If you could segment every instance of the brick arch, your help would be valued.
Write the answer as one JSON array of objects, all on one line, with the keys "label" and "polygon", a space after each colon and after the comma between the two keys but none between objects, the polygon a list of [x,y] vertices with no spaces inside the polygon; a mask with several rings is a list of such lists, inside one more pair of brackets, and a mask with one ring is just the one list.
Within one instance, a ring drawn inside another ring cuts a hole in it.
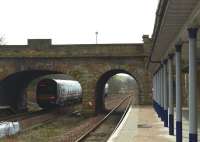
[{"label": "brick arch", "polygon": [[[143,81],[143,77],[142,79],[140,74],[139,74],[137,69],[133,70],[135,69],[127,68],[118,68],[120,67],[114,68],[112,68],[108,67],[110,68],[101,73],[97,80],[96,84],[95,93],[95,112],[98,113],[103,112],[105,109],[104,99],[103,96],[103,92],[105,85],[105,84],[109,79],[111,77],[119,73],[125,73],[133,77],[136,81],[138,85],[139,93],[139,94],[143,93],[142,88],[144,87],[143,84],[144,84]],[[140,101],[140,98],[138,94],[138,98],[139,100],[137,101]]]},{"label": "brick arch", "polygon": [[71,79],[75,80],[79,82],[83,90],[83,94],[88,94],[88,76],[87,72],[88,74],[88,69],[81,65],[81,69],[76,67],[76,65],[68,67],[65,68],[65,65],[61,66],[62,67],[57,66],[49,67],[41,65],[42,66],[34,66],[34,65],[30,67],[24,66],[26,68],[22,68],[16,67],[14,68],[8,72],[4,72],[4,74],[1,78],[0,85],[0,91],[1,95],[0,104],[3,105],[9,105],[14,109],[17,111],[23,110],[23,108],[25,108],[23,97],[24,97],[24,92],[30,82],[37,78],[47,75],[54,74],[64,74],[71,77]]},{"label": "brick arch", "polygon": [[5,105],[9,105],[14,109],[17,111],[25,110],[26,108],[26,100],[24,100],[25,98],[25,90],[30,82],[35,79],[49,74],[59,74],[61,73],[56,71],[40,70],[25,70],[23,71],[15,72],[5,77],[0,83],[0,89],[3,99],[0,99],[4,101],[1,104],[5,103]]},{"label": "brick arch", "polygon": [[[137,80],[140,87],[140,94],[139,98],[141,103],[148,92],[148,79],[145,79],[146,73],[143,67],[143,60],[131,58],[132,59],[119,59],[115,57],[113,58],[108,58],[105,57],[101,58],[82,58],[78,59],[62,58],[52,58],[48,59],[44,58],[31,58],[21,59],[16,58],[10,59],[7,62],[6,66],[3,59],[0,62],[0,76],[1,81],[6,77],[15,73],[19,72],[35,70],[40,70],[53,71],[65,74],[70,76],[79,82],[81,85],[83,93],[83,110],[85,114],[89,113],[90,114],[95,112],[96,101],[95,100],[95,91],[96,85],[100,77],[105,73],[111,70],[119,69],[124,70],[129,73]],[[0,105],[3,104],[2,98],[0,94]]]},{"label": "brick arch", "polygon": [[[85,103],[87,103],[88,94],[92,91],[88,89],[88,85],[89,83],[88,78],[89,74],[93,74],[88,70],[90,70],[87,65],[68,64],[58,64],[53,62],[53,61],[48,63],[50,64],[35,62],[28,62],[24,61],[22,65],[22,63],[18,64],[13,64],[9,65],[9,69],[8,71],[5,67],[2,73],[1,71],[0,78],[0,94],[1,92],[0,101],[0,105],[11,105],[12,107],[17,109],[17,105],[18,106],[20,101],[16,101],[18,96],[20,96],[19,94],[25,90],[25,86],[30,82],[38,77],[40,77],[44,75],[53,74],[65,74],[72,77],[75,80],[79,81],[83,90],[83,94],[87,94],[84,96],[86,96],[84,100],[86,100]],[[12,86],[15,86],[16,83],[20,86],[17,92],[18,95],[7,95],[10,94],[14,94],[9,90],[14,90],[13,89],[9,89],[11,85]],[[27,76],[31,76],[26,80],[24,81],[19,79],[21,75],[21,78],[26,78]],[[29,71],[28,75],[22,74]],[[35,72],[36,74],[34,75],[31,74]]]}]

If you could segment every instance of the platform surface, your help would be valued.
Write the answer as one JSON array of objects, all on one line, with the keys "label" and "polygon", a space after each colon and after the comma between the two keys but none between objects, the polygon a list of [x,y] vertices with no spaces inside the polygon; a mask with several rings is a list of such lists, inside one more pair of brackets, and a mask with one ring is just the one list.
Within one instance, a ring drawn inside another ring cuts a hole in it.
[{"label": "platform surface", "polygon": [[152,107],[153,106],[138,106],[136,107],[132,106],[129,110],[126,116],[121,124],[114,134],[112,135],[108,141],[109,142],[156,142],[175,142],[175,136],[170,136],[168,133],[168,128],[165,128],[163,123],[157,116],[155,112]]}]

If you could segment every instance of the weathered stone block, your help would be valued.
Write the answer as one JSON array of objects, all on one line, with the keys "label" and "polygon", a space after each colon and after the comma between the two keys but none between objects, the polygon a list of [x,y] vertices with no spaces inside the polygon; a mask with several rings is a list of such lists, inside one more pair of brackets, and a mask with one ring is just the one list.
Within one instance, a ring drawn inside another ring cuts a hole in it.
[{"label": "weathered stone block", "polygon": [[31,48],[50,48],[51,46],[51,39],[28,39],[28,47]]}]

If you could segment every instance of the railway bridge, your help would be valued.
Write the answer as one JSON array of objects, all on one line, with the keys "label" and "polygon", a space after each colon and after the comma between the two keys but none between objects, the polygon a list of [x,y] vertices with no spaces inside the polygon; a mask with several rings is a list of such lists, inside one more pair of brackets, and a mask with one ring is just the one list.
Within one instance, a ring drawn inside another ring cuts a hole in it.
[{"label": "railway bridge", "polygon": [[[71,76],[81,84],[83,91],[83,109],[85,113],[101,112],[104,108],[103,93],[103,89],[106,82],[111,76],[120,73],[125,73],[129,74],[135,78],[139,87],[138,104],[153,104],[159,118],[164,122],[163,126],[168,127],[169,134],[179,142],[185,141],[196,142],[200,139],[199,127],[200,121],[198,117],[200,113],[200,106],[199,99],[200,87],[197,86],[200,82],[200,70],[199,66],[200,52],[200,36],[199,32],[200,18],[200,0],[160,0],[158,5],[153,33],[151,39],[147,36],[143,36],[144,43],[140,44],[107,44],[63,45],[52,45],[49,39],[42,40],[30,39],[27,45],[12,45],[0,46],[0,105],[9,105],[18,110],[23,109],[23,92],[29,82],[38,77],[49,74],[63,73]],[[174,141],[167,138],[169,137],[163,137],[163,131],[154,131],[159,129],[156,123],[158,119],[152,121],[152,129],[148,127],[148,131],[141,130],[145,135],[138,135],[142,140],[155,141]],[[140,113],[146,122],[150,122],[148,113],[141,114],[142,110]],[[132,126],[131,120],[127,126]],[[129,135],[133,135],[132,130]],[[133,116],[137,116],[135,112]],[[123,138],[127,138],[126,134]],[[151,89],[153,86],[153,92]]]},{"label": "railway bridge", "polygon": [[151,89],[150,85],[151,80],[148,72],[145,68],[145,64],[147,60],[147,56],[151,41],[148,36],[144,36],[143,39],[145,44],[92,44],[70,45],[51,45],[51,39],[29,39],[27,45],[4,45],[0,46],[0,105],[9,105],[16,110],[21,110],[25,109],[25,101],[24,90],[31,81],[42,76],[52,74],[65,74],[70,76],[75,80],[79,81],[82,87],[83,93],[83,111],[87,113],[101,112],[104,108],[103,91],[105,84],[110,77],[118,73],[127,73],[135,78],[139,87],[139,94],[136,101],[140,104],[151,104],[151,94],[150,96]]}]

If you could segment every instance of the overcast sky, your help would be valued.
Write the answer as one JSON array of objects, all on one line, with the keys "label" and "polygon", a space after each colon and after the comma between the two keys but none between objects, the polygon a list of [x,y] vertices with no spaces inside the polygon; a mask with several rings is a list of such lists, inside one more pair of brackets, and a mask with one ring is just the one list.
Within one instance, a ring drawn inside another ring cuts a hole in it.
[{"label": "overcast sky", "polygon": [[0,11],[1,15],[0,30],[0,35],[4,36],[6,44],[26,44],[28,38],[51,38],[54,44],[70,44],[91,43],[95,43],[95,32],[98,31],[98,43],[125,43],[142,42],[142,35],[147,34],[151,35],[153,30],[156,8],[157,10],[158,0],[0,0]]}]

